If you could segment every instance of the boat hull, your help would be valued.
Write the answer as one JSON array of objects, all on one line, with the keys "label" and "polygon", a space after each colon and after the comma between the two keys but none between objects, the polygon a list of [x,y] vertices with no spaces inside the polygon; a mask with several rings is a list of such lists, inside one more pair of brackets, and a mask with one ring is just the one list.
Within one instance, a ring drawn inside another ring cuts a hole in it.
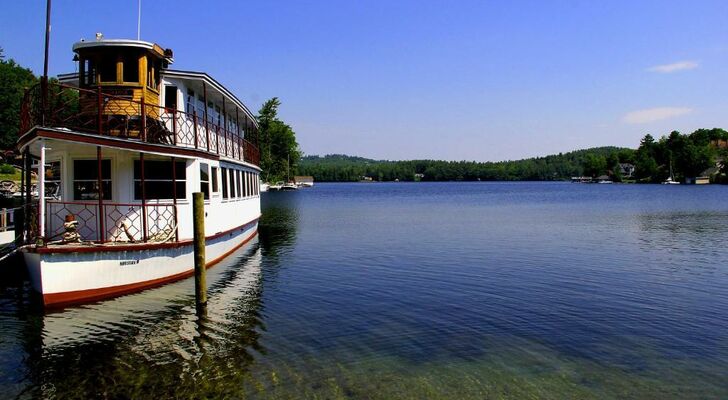
[{"label": "boat hull", "polygon": [[[107,246],[90,247],[88,251],[25,251],[24,256],[33,288],[42,295],[44,306],[55,307],[94,301],[139,291],[171,282],[191,276],[194,272],[193,245],[191,241],[172,246],[164,245],[126,246],[123,250],[113,249]],[[257,220],[224,234],[207,239],[206,244],[207,267],[214,265],[256,236],[258,224]]]}]

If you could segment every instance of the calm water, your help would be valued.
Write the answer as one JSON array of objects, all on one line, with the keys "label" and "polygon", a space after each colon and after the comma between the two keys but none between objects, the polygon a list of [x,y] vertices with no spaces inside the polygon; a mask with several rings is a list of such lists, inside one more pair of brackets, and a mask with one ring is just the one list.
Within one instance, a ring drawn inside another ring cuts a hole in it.
[{"label": "calm water", "polygon": [[728,390],[728,186],[690,187],[543,183],[319,184],[313,189],[264,195],[259,240],[208,272],[210,302],[206,318],[195,316],[192,279],[134,295],[43,315],[23,280],[4,273],[0,292],[0,396],[10,398],[165,398],[169,397],[422,399],[427,398],[726,399]]}]

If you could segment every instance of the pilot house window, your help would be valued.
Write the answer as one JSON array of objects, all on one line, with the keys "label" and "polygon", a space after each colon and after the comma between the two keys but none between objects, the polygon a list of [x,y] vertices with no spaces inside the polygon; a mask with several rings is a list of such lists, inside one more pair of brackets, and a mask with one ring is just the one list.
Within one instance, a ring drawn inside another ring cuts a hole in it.
[{"label": "pilot house window", "polygon": [[176,86],[170,86],[165,86],[164,97],[164,102],[166,110],[169,112],[177,108],[177,98],[178,90]]},{"label": "pilot house window", "polygon": [[[144,165],[144,193],[146,200],[158,200],[162,199],[169,200],[176,198],[185,198],[186,194],[186,163],[183,161],[176,161],[174,175],[172,169],[172,162],[165,160],[145,160]],[[140,160],[134,160],[134,197],[137,201],[142,199],[141,170],[141,164]],[[176,192],[174,183],[176,179]]]},{"label": "pilot house window", "polygon": [[123,58],[123,81],[129,83],[139,83],[139,76],[138,57],[134,55],[128,55]]},{"label": "pilot house window", "polygon": [[105,58],[99,63],[99,73],[101,82],[117,82],[117,64],[115,59]]},{"label": "pilot house window", "polygon": [[[73,160],[74,169],[73,189],[74,195],[74,200],[98,200],[98,174],[99,170],[97,160]],[[111,165],[111,161],[108,159],[101,161],[101,172],[103,195],[103,200],[110,200],[112,196]]]}]

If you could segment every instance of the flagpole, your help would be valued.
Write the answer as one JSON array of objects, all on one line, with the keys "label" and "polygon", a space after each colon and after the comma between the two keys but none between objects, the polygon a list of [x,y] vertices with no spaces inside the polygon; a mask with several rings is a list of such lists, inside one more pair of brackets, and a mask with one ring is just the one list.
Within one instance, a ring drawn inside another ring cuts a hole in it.
[{"label": "flagpole", "polygon": [[138,23],[137,36],[137,40],[140,40],[141,19],[141,0],[138,0]]},{"label": "flagpole", "polygon": [[44,62],[43,75],[41,79],[41,123],[45,125],[46,112],[46,108],[48,96],[48,77],[49,55],[49,47],[51,23],[50,24],[51,8],[51,0],[47,0],[46,9],[45,43],[44,48]]}]

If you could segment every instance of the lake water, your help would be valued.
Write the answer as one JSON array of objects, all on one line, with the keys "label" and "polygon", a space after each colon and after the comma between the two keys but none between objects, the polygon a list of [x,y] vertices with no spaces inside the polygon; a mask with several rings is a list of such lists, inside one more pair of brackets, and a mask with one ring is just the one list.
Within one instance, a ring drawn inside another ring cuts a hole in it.
[{"label": "lake water", "polygon": [[259,239],[208,272],[210,302],[207,317],[196,317],[191,279],[133,295],[45,314],[40,311],[25,280],[4,274],[0,288],[0,398],[90,398],[212,398],[509,399],[539,398],[562,399],[726,399],[728,390],[728,186],[588,185],[561,183],[390,183],[386,184],[322,184],[298,192],[264,193]]}]

